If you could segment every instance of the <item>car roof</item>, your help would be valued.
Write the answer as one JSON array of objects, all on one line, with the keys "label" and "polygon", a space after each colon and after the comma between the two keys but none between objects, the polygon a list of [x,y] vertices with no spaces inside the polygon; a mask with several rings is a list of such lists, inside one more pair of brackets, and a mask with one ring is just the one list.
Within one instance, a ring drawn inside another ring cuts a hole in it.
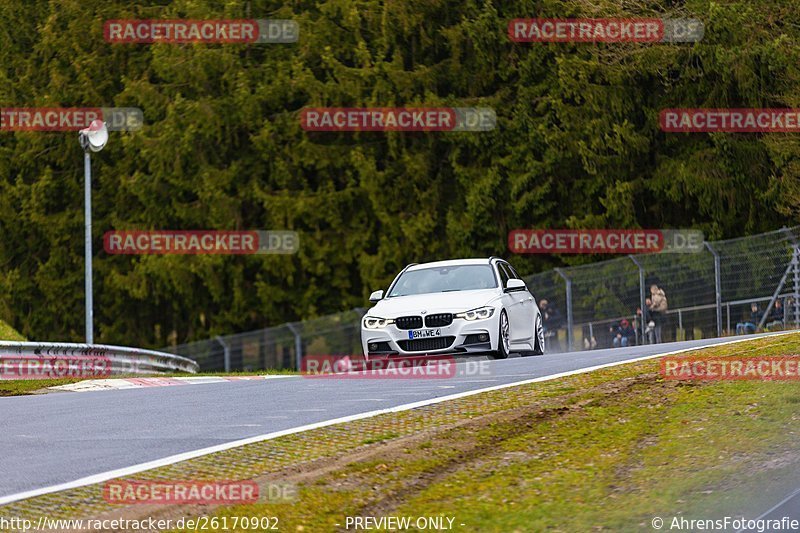
[{"label": "car roof", "polygon": [[444,267],[468,265],[489,265],[492,258],[471,258],[467,259],[448,260],[411,265],[407,269],[407,271],[411,271],[435,267]]}]

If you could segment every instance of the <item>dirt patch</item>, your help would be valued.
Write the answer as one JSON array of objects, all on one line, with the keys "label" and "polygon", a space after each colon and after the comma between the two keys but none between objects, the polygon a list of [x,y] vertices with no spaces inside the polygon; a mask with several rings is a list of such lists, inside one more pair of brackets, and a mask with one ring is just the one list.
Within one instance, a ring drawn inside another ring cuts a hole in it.
[{"label": "dirt patch", "polygon": [[[445,462],[414,478],[404,479],[401,486],[388,492],[386,486],[372,492],[377,494],[374,500],[364,502],[359,511],[374,516],[390,515],[391,511],[431,485],[459,472],[479,472],[487,468],[500,468],[512,463],[547,459],[546,455],[521,452],[506,452],[502,447],[503,443],[538,432],[537,425],[545,421],[552,421],[572,416],[579,416],[584,408],[625,401],[630,396],[639,394],[646,389],[650,395],[654,388],[664,390],[664,397],[673,384],[658,380],[655,374],[646,374],[635,378],[611,382],[570,395],[571,399],[585,394],[591,396],[561,405],[547,407],[531,405],[471,421],[463,426],[464,431],[456,433],[441,431],[437,436],[438,444],[459,451]],[[402,461],[402,457],[394,453],[383,457],[386,462]],[[488,438],[474,439],[475,434],[488,434]]]}]

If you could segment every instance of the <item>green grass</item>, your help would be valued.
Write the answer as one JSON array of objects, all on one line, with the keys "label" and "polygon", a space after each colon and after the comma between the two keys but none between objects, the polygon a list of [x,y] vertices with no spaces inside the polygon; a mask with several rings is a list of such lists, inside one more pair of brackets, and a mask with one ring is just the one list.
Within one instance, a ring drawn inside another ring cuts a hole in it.
[{"label": "green grass", "polygon": [[368,438],[361,441],[361,444],[366,445],[373,444],[393,439],[398,437],[399,435],[396,431],[387,433]]},{"label": "green grass", "polygon": [[45,388],[50,387],[64,385],[81,381],[82,379],[65,378],[63,379],[44,379],[22,380],[0,380],[0,397],[7,396],[17,396],[28,395]]},{"label": "green grass", "polygon": [[6,323],[0,319],[0,340],[11,341],[25,341],[26,339],[19,333]]}]

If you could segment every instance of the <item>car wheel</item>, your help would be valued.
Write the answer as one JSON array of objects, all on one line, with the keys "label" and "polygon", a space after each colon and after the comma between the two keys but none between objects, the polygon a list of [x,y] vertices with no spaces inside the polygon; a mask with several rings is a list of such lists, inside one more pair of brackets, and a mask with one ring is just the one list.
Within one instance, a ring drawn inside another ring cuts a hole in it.
[{"label": "car wheel", "polygon": [[543,355],[545,352],[545,339],[541,316],[539,313],[535,321],[535,343],[534,348],[533,355]]},{"label": "car wheel", "polygon": [[510,328],[508,318],[504,309],[500,315],[499,326],[498,349],[493,354],[494,359],[505,359],[509,357],[510,341]]}]

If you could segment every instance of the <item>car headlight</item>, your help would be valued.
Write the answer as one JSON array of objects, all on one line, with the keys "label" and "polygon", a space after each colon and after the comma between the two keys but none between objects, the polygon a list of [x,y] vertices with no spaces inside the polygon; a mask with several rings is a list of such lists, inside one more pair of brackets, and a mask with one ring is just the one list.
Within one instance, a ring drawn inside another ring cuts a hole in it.
[{"label": "car headlight", "polygon": [[476,309],[456,314],[454,318],[461,318],[470,321],[486,319],[492,316],[494,311],[494,307],[484,307]]},{"label": "car headlight", "polygon": [[395,319],[387,319],[376,317],[365,317],[363,324],[366,329],[381,329],[387,326],[395,323]]}]

